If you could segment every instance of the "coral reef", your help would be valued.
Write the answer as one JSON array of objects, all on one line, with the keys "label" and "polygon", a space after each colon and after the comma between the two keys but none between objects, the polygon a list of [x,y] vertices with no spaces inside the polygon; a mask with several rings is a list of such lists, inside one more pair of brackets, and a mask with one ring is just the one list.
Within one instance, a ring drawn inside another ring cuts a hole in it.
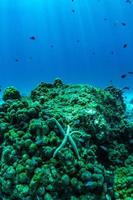
[{"label": "coral reef", "polygon": [[5,91],[4,90],[3,99],[4,101],[8,100],[19,99],[21,98],[21,96],[19,92],[15,87],[11,86],[9,87],[7,87]]},{"label": "coral reef", "polygon": [[[132,182],[131,177],[133,176],[131,168],[133,158],[132,157],[133,126],[127,122],[125,112],[126,108],[123,99],[121,91],[112,86],[103,90],[86,85],[66,85],[60,79],[56,79],[53,84],[41,82],[35,89],[31,91],[31,95],[27,97],[22,97],[17,89],[12,87],[8,87],[3,94],[4,103],[0,107],[0,170],[0,199],[5,200],[57,200],[61,199],[66,200],[107,200],[132,198]],[[128,172],[128,177],[125,176]]]},{"label": "coral reef", "polygon": [[116,200],[119,199],[132,200],[133,198],[133,153],[132,156],[131,154],[125,162],[125,165],[123,167],[117,168],[115,172],[115,176],[114,180],[115,184],[114,183],[115,187],[114,188],[115,192],[115,196]]}]

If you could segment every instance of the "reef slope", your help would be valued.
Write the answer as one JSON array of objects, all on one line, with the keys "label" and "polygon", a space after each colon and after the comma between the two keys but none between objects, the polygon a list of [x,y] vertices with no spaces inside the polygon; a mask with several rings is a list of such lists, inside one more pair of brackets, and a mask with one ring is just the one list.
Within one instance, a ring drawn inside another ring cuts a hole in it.
[{"label": "reef slope", "polygon": [[[13,87],[6,88],[3,94],[4,103],[0,107],[0,170],[0,198],[3,200],[17,200],[15,199],[30,200],[34,199],[37,200],[94,200],[99,199],[101,200],[133,198],[131,190],[132,180],[131,168],[133,167],[131,146],[133,128],[132,123],[128,124],[125,114],[125,106],[122,95],[122,91],[112,86],[108,87],[104,90],[86,85],[66,85],[60,79],[56,79],[53,84],[46,83],[42,82],[34,89],[28,97],[23,97],[18,90]],[[130,176],[126,182],[127,184],[121,191],[121,174],[130,164]]]}]

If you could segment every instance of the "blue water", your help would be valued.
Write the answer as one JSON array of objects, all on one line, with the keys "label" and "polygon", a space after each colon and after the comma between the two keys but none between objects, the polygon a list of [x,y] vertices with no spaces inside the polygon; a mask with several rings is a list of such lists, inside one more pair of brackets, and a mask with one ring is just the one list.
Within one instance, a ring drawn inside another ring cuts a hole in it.
[{"label": "blue water", "polygon": [[[100,87],[106,87],[112,79],[113,84],[121,88],[125,86],[129,86],[131,92],[133,89],[133,75],[128,76],[122,80],[121,75],[133,70],[133,2],[130,4],[123,0],[74,0],[72,3],[72,0],[1,0],[0,3],[0,85],[4,88],[9,85],[13,85],[24,92],[24,93],[35,87],[40,81],[52,82],[56,77],[60,77],[66,83],[86,83]],[[31,40],[30,36],[35,36],[36,40]],[[123,44],[127,44],[127,48],[123,48]],[[125,27],[120,23],[126,23]],[[114,54],[112,56],[112,50]]]}]

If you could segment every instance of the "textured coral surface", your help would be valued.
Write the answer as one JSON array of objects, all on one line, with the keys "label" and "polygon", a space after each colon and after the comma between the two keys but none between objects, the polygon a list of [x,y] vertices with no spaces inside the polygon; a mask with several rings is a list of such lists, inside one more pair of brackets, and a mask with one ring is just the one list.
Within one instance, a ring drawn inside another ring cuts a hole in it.
[{"label": "textured coral surface", "polygon": [[86,85],[66,85],[60,79],[56,79],[53,84],[45,83],[41,83],[33,90],[29,96],[21,96],[20,92],[15,87],[9,87],[4,91],[3,96],[4,103],[0,107],[0,172],[0,198],[3,200],[56,200],[97,200],[122,199],[129,200],[133,199],[132,192],[133,184],[132,180],[133,176],[132,163],[133,158],[132,153],[133,129],[132,123],[128,123],[125,116],[125,110],[126,110],[121,91],[111,86],[103,90]]}]

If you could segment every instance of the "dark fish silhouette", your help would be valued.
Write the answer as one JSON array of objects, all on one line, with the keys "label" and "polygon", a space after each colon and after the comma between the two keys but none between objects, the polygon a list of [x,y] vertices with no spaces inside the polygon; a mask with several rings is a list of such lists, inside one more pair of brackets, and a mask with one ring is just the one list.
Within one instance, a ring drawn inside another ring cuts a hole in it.
[{"label": "dark fish silhouette", "polygon": [[36,40],[36,37],[34,36],[32,36],[28,39],[35,40]]},{"label": "dark fish silhouette", "polygon": [[112,79],[111,81],[110,79],[109,84],[112,85],[113,83]]},{"label": "dark fish silhouette", "polygon": [[126,0],[126,4],[127,3],[131,4],[132,3],[131,0]]},{"label": "dark fish silhouette", "polygon": [[110,55],[114,55],[114,51],[109,52],[112,54]]},{"label": "dark fish silhouette", "polygon": [[122,24],[121,22],[122,26],[126,26],[126,23],[122,22]]},{"label": "dark fish silhouette", "polygon": [[128,74],[133,75],[133,71],[129,71]]},{"label": "dark fish silhouette", "polygon": [[17,59],[15,59],[15,62],[19,62],[19,60]]},{"label": "dark fish silhouette", "polygon": [[121,89],[123,90],[127,90],[131,89],[127,86],[126,86]]},{"label": "dark fish silhouette", "polygon": [[126,42],[123,46],[123,48],[127,48],[128,44]]},{"label": "dark fish silhouette", "polygon": [[75,13],[75,9],[72,9],[72,13]]},{"label": "dark fish silhouette", "polygon": [[122,80],[123,79],[127,77],[126,76],[128,75],[125,74],[121,75]]}]

